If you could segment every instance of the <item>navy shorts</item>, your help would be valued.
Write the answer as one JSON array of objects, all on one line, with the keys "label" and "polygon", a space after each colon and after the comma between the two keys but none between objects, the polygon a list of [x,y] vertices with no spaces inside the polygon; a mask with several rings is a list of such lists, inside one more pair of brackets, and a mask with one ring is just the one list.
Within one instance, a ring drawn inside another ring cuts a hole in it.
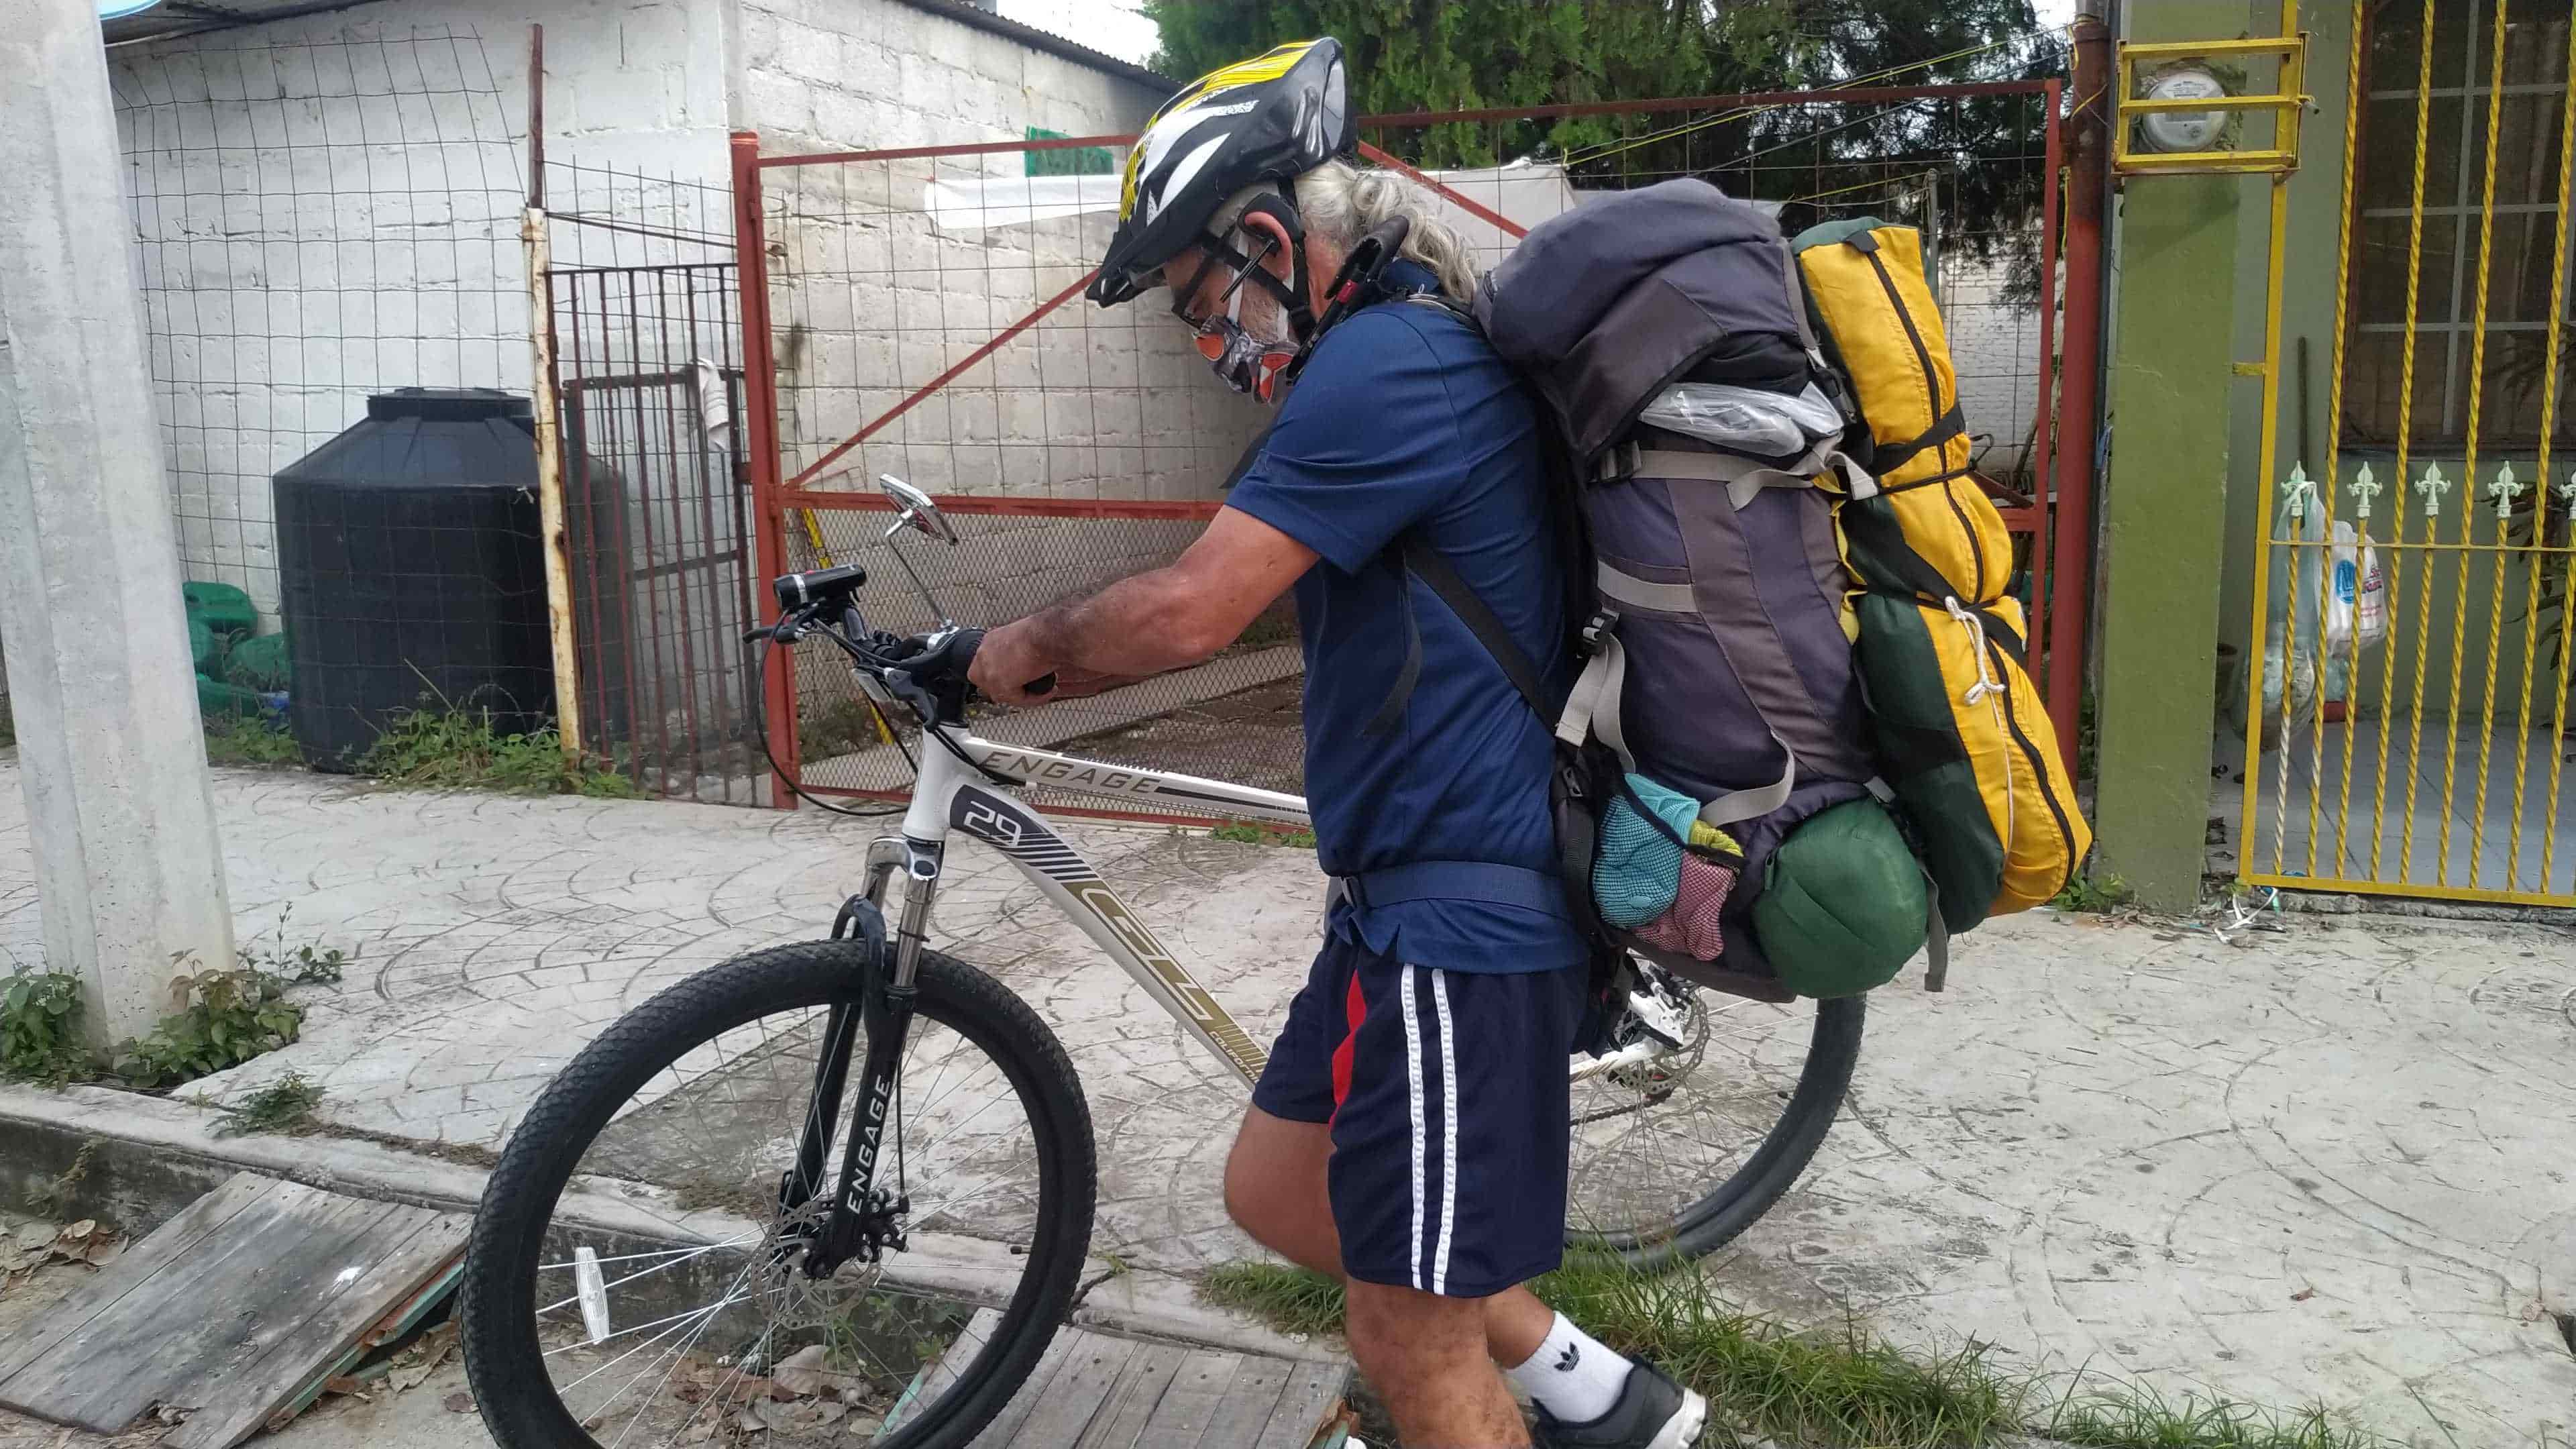
[{"label": "navy shorts", "polygon": [[1331,1124],[1329,1193],[1348,1277],[1460,1298],[1489,1296],[1557,1267],[1562,1256],[1570,1122],[1568,1059],[1586,1008],[1587,967],[1510,974],[1425,968],[1380,957],[1359,945],[1329,938],[1299,992],[1254,1093],[1255,1106],[1285,1120]]}]

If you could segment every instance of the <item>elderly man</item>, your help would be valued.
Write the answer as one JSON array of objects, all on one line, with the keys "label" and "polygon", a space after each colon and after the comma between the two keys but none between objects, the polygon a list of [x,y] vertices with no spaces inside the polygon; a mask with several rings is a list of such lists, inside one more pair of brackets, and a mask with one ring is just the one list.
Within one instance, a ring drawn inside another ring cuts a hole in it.
[{"label": "elderly man", "polygon": [[[1551,736],[1468,627],[1392,557],[1399,538],[1435,549],[1491,608],[1559,694],[1572,667],[1537,414],[1501,361],[1460,311],[1474,280],[1463,246],[1403,177],[1353,168],[1341,47],[1327,39],[1289,45],[1200,79],[1157,112],[1129,161],[1120,223],[1089,295],[1114,306],[1159,285],[1219,376],[1281,410],[1204,535],[1173,563],[991,632],[973,663],[974,683],[1000,702],[1026,703],[1028,682],[1145,675],[1207,659],[1293,587],[1306,659],[1306,776],[1322,866],[1343,883],[1323,945],[1260,1082],[1225,1171],[1228,1210],[1248,1233],[1283,1256],[1346,1281],[1351,1349],[1414,1449],[1530,1443],[1505,1379],[1534,1401],[1542,1438],[1557,1445],[1677,1449],[1695,1439],[1707,1411],[1701,1399],[1591,1339],[1520,1286],[1561,1259],[1569,1125],[1567,1062],[1586,1005],[1587,951],[1561,900],[1549,803]],[[1348,294],[1333,290],[1355,245],[1396,217],[1410,223],[1398,254]]]}]

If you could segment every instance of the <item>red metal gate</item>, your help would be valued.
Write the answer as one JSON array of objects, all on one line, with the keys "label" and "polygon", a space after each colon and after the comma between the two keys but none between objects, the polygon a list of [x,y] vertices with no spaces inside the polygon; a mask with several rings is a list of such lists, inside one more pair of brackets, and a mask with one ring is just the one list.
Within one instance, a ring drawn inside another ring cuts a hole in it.
[{"label": "red metal gate", "polygon": [[[1100,311],[1077,300],[1106,241],[1126,135],[762,157],[756,135],[733,137],[751,482],[760,574],[864,556],[886,514],[873,477],[891,471],[932,492],[960,523],[963,547],[910,551],[956,618],[997,622],[1171,558],[1221,506],[1217,487],[1263,417],[1209,379],[1184,335],[1152,306]],[[2039,654],[2082,650],[2090,518],[2082,488],[2051,506],[2061,450],[2092,451],[2090,418],[2059,421],[2055,399],[2063,87],[2050,79],[1379,116],[1363,120],[1363,158],[1426,181],[1486,267],[1498,261],[1529,227],[1599,191],[1697,174],[1740,196],[1781,204],[1784,228],[1863,213],[1921,225],[1933,252],[1970,426],[1996,433],[1981,462],[2025,552],[2034,662],[2069,750],[2076,740],[2078,669],[2039,674]],[[999,737],[1295,790],[1302,782],[1293,622],[1283,609],[1214,661],[1102,696],[997,718],[982,727]],[[771,753],[811,792],[894,799],[910,784],[902,734],[833,669],[795,670],[779,656],[763,682]],[[888,628],[928,623],[928,608],[887,588],[871,592]]]}]

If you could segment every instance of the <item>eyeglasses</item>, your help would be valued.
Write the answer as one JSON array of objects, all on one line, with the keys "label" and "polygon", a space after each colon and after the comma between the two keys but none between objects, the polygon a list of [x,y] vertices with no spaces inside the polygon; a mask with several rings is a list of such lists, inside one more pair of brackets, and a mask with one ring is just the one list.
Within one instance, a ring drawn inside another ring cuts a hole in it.
[{"label": "eyeglasses", "polygon": [[1259,265],[1278,245],[1276,237],[1265,237],[1260,250],[1248,257],[1223,240],[1209,235],[1198,242],[1206,256],[1184,286],[1174,288],[1171,309],[1174,317],[1191,329],[1195,346],[1204,358],[1212,363],[1223,359],[1229,342],[1217,324],[1226,319],[1214,312],[1204,317],[1193,315],[1187,307],[1212,269],[1222,263],[1233,266],[1236,275],[1216,301],[1220,308],[1231,301]]}]

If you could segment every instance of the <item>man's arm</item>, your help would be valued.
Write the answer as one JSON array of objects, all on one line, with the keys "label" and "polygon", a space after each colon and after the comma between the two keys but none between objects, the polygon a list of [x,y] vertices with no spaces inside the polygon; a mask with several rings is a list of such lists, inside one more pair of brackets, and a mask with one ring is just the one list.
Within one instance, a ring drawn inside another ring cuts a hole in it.
[{"label": "man's arm", "polygon": [[989,633],[974,658],[971,681],[992,699],[1017,706],[1035,702],[1023,686],[1047,674],[1139,677],[1200,662],[1227,645],[1319,559],[1316,552],[1275,527],[1234,508],[1222,508],[1199,539],[1170,565],[1124,579],[1087,597],[1062,603]]}]

